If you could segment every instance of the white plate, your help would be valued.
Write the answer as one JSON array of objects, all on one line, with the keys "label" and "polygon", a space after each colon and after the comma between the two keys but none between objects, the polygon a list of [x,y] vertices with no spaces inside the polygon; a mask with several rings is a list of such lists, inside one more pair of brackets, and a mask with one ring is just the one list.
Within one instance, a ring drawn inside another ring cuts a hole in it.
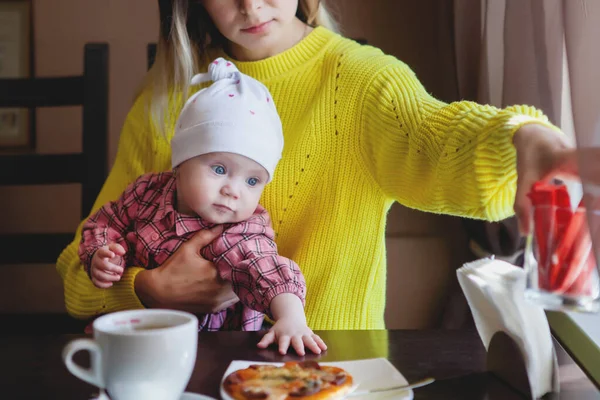
[{"label": "white plate", "polygon": [[205,395],[189,392],[184,392],[181,396],[179,400],[217,400],[212,397],[210,397]]},{"label": "white plate", "polygon": [[[334,362],[319,362],[319,364],[336,366],[344,369],[350,373],[353,377],[355,385],[352,390],[364,390],[404,385],[408,383],[403,376],[387,359],[381,358],[371,359]],[[360,396],[352,397],[352,399],[361,400],[361,399],[376,400],[392,399],[399,400],[413,400],[413,390],[406,391],[395,391],[376,393]],[[221,382],[231,373],[237,370],[245,368],[253,364],[267,364],[280,366],[284,363],[262,362],[235,360],[230,364],[223,377]],[[223,390],[221,383],[221,396],[223,400],[235,400]]]},{"label": "white plate", "polygon": [[[189,392],[185,392],[180,396],[179,400],[217,400],[212,397],[200,394]],[[110,400],[109,398],[104,391],[100,391],[102,392],[98,394],[98,397],[94,397],[89,400]]]}]

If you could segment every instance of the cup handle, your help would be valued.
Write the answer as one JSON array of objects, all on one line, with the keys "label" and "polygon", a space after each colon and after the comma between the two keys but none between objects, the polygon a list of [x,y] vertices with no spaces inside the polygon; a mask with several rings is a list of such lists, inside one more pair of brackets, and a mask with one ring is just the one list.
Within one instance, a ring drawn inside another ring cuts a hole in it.
[{"label": "cup handle", "polygon": [[[101,350],[97,343],[93,340],[87,339],[76,339],[67,344],[63,350],[62,357],[67,369],[74,375],[80,379],[100,388],[104,390],[105,386],[101,374]],[[89,351],[91,360],[91,368],[87,369],[83,368],[74,362],[72,358],[74,354],[81,350],[85,350]]]}]

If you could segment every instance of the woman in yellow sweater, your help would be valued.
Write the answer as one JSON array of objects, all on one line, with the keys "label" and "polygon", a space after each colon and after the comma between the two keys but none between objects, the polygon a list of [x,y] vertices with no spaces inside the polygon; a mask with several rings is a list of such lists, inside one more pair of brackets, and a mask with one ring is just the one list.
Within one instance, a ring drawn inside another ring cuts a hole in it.
[{"label": "woman in yellow sweater", "polygon": [[[146,86],[129,112],[121,135],[116,161],[93,209],[115,198],[142,173],[167,170],[170,164],[169,142],[174,130],[174,121],[190,91],[189,82],[194,73],[205,70],[207,61],[222,56],[233,60],[241,71],[263,82],[271,90],[283,123],[286,147],[275,178],[264,193],[261,202],[272,215],[280,253],[299,263],[307,282],[306,315],[312,329],[384,329],[386,275],[385,228],[387,212],[394,201],[421,210],[497,221],[513,214],[513,203],[521,220],[529,208],[525,194],[534,182],[556,172],[572,169],[573,152],[542,113],[528,105],[499,109],[470,102],[443,103],[430,96],[407,65],[371,46],[362,46],[335,33],[323,5],[314,0],[159,0],[161,19],[158,53]],[[109,289],[96,289],[88,278],[77,257],[80,233],[61,255],[56,266],[64,281],[66,307],[73,316],[87,318],[111,311],[143,307],[168,307],[200,312],[222,309],[237,300],[229,288],[218,280],[214,267],[198,255],[198,247],[210,242],[211,236],[195,238],[181,247],[165,264],[154,270],[131,268]]]}]

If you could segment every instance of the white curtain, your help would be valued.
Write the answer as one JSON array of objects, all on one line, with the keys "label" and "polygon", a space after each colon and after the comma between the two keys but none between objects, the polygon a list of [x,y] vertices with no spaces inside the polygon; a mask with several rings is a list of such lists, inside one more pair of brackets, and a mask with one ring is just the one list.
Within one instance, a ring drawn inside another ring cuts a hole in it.
[{"label": "white curtain", "polygon": [[[539,108],[581,147],[600,146],[600,0],[454,0],[455,44],[459,97],[501,107],[516,104],[529,104]],[[519,238],[515,221],[511,219],[498,224],[467,222],[468,229],[472,236],[472,246],[475,251],[500,253],[513,262],[522,244]],[[582,169],[591,167],[582,164]]]},{"label": "white curtain", "polygon": [[[459,98],[502,107],[514,104],[529,104],[539,108],[581,147],[600,146],[600,0],[454,0],[454,39],[458,94]],[[498,223],[464,220],[464,224],[470,239],[471,249],[475,257],[482,257],[492,253],[518,265],[521,261],[523,244],[514,217]],[[449,296],[442,323],[445,328],[460,328],[467,322],[468,308],[459,287]],[[600,184],[600,157],[593,156],[580,163],[582,168],[594,175]],[[597,205],[598,216],[590,219],[598,259],[600,244],[600,200]]]},{"label": "white curtain", "polygon": [[596,0],[455,0],[455,36],[458,79],[460,96],[501,107],[514,104],[529,104],[541,108],[553,122],[570,134],[575,134],[578,144],[587,146],[595,142],[593,133],[600,116],[600,2]]}]

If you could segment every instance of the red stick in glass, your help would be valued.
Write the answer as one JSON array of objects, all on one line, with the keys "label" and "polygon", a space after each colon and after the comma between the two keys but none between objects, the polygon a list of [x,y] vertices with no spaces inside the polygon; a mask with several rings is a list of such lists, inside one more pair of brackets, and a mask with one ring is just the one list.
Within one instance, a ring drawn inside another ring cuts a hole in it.
[{"label": "red stick in glass", "polygon": [[582,269],[591,244],[586,228],[586,215],[581,203],[579,209],[579,211],[573,214],[557,245],[551,257],[550,286],[552,290],[562,292],[570,287]]},{"label": "red stick in glass", "polygon": [[558,185],[542,182],[537,182],[533,186],[529,196],[534,207],[534,232],[537,250],[536,258],[538,263],[538,287],[545,290],[551,291],[553,287],[551,278],[553,273],[553,265],[556,266],[557,262],[555,255],[555,251],[569,224],[572,216],[569,195],[565,185]]}]

